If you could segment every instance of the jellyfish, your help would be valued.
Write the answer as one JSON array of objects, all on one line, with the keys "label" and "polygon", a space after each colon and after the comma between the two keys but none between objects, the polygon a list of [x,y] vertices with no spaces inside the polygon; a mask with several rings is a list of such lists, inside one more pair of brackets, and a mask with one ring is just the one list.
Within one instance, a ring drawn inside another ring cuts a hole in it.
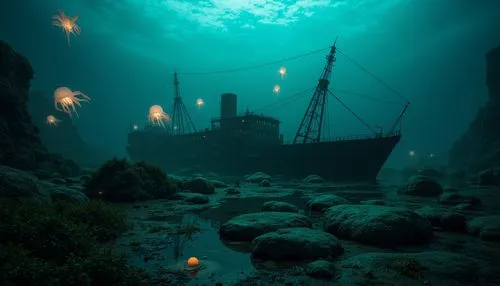
[{"label": "jellyfish", "polygon": [[161,106],[157,105],[154,105],[150,107],[148,117],[148,121],[154,125],[165,127],[164,122],[170,122],[170,116],[166,113],[163,110]]},{"label": "jellyfish", "polygon": [[50,126],[57,126],[60,121],[56,117],[52,115],[48,115],[46,118],[46,124]]},{"label": "jellyfish", "polygon": [[280,66],[279,73],[282,79],[285,79],[287,71],[287,70],[283,65],[281,68]]},{"label": "jellyfish", "polygon": [[203,99],[199,98],[196,100],[196,104],[198,108],[202,108],[200,107],[204,106],[205,103]]},{"label": "jellyfish", "polygon": [[75,105],[81,107],[81,102],[90,102],[91,98],[79,91],[73,91],[66,87],[58,87],[54,92],[54,105],[56,110],[61,111],[67,113],[71,117],[73,112],[78,116]]},{"label": "jellyfish", "polygon": [[59,11],[59,15],[55,15],[52,17],[53,21],[52,23],[53,25],[61,28],[65,33],[67,38],[68,44],[69,47],[70,45],[70,34],[76,35],[75,36],[80,34],[81,30],[80,26],[75,23],[79,19],[79,15],[72,18],[65,15],[64,11],[60,10]]},{"label": "jellyfish", "polygon": [[280,93],[281,89],[280,85],[276,84],[275,86],[274,84],[273,93],[277,95]]}]

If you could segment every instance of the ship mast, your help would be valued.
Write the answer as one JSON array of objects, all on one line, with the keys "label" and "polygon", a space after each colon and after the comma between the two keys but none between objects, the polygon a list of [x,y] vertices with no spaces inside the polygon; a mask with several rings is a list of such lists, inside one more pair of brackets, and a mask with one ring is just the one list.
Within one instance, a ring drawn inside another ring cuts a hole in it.
[{"label": "ship mast", "polygon": [[179,135],[196,132],[196,129],[192,120],[184,104],[180,95],[179,87],[179,83],[177,75],[177,72],[174,72],[173,80],[174,88],[174,102],[172,114],[172,135]]},{"label": "ship mast", "polygon": [[292,144],[305,143],[312,143],[320,141],[323,124],[323,119],[325,111],[325,105],[328,94],[329,81],[335,59],[336,45],[337,39],[331,48],[329,53],[326,58],[328,63],[326,63],[311,100],[305,113],[302,119]]}]

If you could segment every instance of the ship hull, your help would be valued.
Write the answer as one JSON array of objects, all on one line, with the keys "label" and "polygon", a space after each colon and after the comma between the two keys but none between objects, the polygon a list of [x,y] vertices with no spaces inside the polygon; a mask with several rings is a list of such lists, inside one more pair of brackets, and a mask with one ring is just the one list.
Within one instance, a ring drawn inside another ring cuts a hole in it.
[{"label": "ship hull", "polygon": [[[381,168],[388,158],[400,140],[400,135],[383,137],[334,141],[293,145],[289,144],[256,147],[244,142],[233,141],[229,144],[211,144],[203,134],[194,135],[170,136],[144,132],[134,132],[129,134],[127,151],[132,161],[142,161],[159,166],[169,173],[175,173],[181,170],[190,169],[199,169],[215,172],[226,175],[233,175],[238,176],[260,171],[273,175],[280,175],[292,178],[302,178],[311,174],[315,174],[329,180],[340,181],[374,181]],[[217,142],[229,142],[218,138]]]}]

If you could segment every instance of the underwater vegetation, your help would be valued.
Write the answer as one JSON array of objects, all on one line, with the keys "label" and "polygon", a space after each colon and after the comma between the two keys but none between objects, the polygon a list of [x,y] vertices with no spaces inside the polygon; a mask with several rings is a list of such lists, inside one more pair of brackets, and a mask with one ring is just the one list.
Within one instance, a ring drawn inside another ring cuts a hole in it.
[{"label": "underwater vegetation", "polygon": [[164,171],[157,167],[146,164],[142,162],[136,163],[132,163],[125,159],[120,159],[114,158],[104,163],[90,178],[85,184],[85,194],[91,198],[97,198],[111,202],[132,202],[153,199],[161,199],[170,197],[176,192],[176,187],[168,178]]},{"label": "underwater vegetation", "polygon": [[99,244],[114,239],[129,228],[125,215],[117,209],[101,202],[92,201],[87,204],[77,204],[65,202],[57,202],[52,205],[44,204],[20,203],[2,199],[0,203],[0,279],[4,286],[25,285],[137,285],[144,277],[142,271],[128,265],[126,258],[114,254]]}]

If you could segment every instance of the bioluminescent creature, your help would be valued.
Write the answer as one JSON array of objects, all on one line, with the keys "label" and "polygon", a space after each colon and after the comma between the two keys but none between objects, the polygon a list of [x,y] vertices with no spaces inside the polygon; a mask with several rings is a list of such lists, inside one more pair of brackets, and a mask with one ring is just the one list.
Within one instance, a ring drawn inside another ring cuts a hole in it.
[{"label": "bioluminescent creature", "polygon": [[56,118],[56,117],[52,115],[48,115],[46,118],[46,124],[50,126],[57,126],[60,121],[60,120]]},{"label": "bioluminescent creature", "polygon": [[280,85],[276,84],[277,85],[274,85],[273,89],[273,93],[277,95],[280,93],[281,89]]},{"label": "bioluminescent creature", "polygon": [[287,69],[283,66],[281,68],[280,66],[279,73],[282,79],[285,79],[287,73]]},{"label": "bioluminescent creature", "polygon": [[54,105],[56,110],[61,111],[67,113],[71,118],[73,111],[77,116],[79,116],[76,110],[76,106],[81,107],[81,102],[90,102],[91,98],[79,91],[73,91],[66,87],[58,87],[54,92]]},{"label": "bioluminescent creature", "polygon": [[67,38],[68,44],[69,47],[70,45],[70,34],[76,35],[75,36],[80,34],[81,30],[80,26],[75,23],[79,19],[79,15],[72,18],[67,16],[62,10],[59,10],[59,14],[52,17],[53,21],[52,23],[53,25],[61,28],[65,33]]},{"label": "bioluminescent creature", "polygon": [[200,107],[204,106],[205,103],[203,99],[199,98],[196,100],[196,104],[198,108],[202,108]]},{"label": "bioluminescent creature", "polygon": [[150,107],[148,117],[148,121],[154,125],[165,127],[164,123],[167,122],[167,124],[171,120],[169,115],[163,111],[163,108],[159,105],[154,105]]}]

